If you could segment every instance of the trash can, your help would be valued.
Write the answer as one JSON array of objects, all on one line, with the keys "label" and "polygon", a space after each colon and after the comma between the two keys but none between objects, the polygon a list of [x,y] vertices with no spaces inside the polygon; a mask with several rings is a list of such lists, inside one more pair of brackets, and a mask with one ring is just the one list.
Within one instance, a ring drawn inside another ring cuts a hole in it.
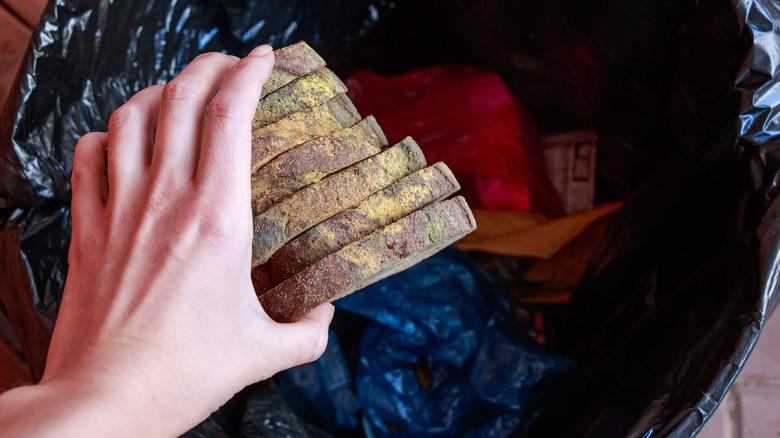
[{"label": "trash can", "polygon": [[34,379],[41,376],[66,274],[70,226],[70,174],[75,141],[86,132],[106,129],[109,115],[140,88],[168,81],[200,52],[215,50],[242,56],[261,42],[281,47],[304,39],[343,77],[361,68],[389,76],[432,65],[467,64],[497,73],[533,115],[543,136],[585,128],[598,134],[596,202],[622,201],[624,206],[611,221],[601,247],[604,263],[591,263],[567,306],[551,319],[556,352],[569,358],[584,371],[552,408],[541,413],[527,436],[579,436],[687,437],[695,435],[717,407],[747,359],[775,303],[780,252],[777,193],[778,81],[780,7],[769,1],[546,1],[473,0],[416,2],[403,0],[309,2],[283,1],[56,0],[47,7],[0,119],[0,311],[0,332],[27,362]]}]

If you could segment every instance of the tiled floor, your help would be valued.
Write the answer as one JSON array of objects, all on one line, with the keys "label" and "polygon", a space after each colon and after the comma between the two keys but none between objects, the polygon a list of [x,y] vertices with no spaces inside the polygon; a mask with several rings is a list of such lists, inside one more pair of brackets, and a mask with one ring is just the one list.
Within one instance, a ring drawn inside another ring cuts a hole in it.
[{"label": "tiled floor", "polygon": [[[747,365],[713,418],[709,421],[699,436],[703,438],[763,438],[780,437],[780,315],[776,315],[765,328]],[[0,104],[3,104],[27,47],[30,36],[47,2],[46,0],[0,0],[0,51]],[[22,372],[16,363],[10,363],[6,360],[0,360],[0,375],[6,375]],[[0,358],[10,357],[7,353],[7,346],[0,344]],[[5,383],[0,380],[0,388]]]},{"label": "tiled floor", "polygon": [[780,438],[780,313],[776,313],[767,324],[761,334],[756,347],[743,370],[721,405],[699,435],[700,438]]}]

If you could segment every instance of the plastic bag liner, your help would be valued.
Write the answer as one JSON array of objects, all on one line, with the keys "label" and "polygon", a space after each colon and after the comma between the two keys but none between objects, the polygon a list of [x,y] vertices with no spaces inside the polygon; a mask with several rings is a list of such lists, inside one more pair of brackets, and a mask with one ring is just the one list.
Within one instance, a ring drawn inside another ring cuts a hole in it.
[{"label": "plastic bag liner", "polygon": [[387,76],[426,66],[452,63],[467,64],[497,72],[535,117],[542,135],[574,129],[594,129],[599,137],[597,201],[624,200],[625,206],[604,242],[614,256],[606,267],[596,264],[573,297],[568,316],[557,319],[551,347],[587,372],[550,411],[541,415],[531,436],[692,436],[716,408],[747,359],[774,304],[780,265],[778,184],[780,180],[778,67],[780,48],[780,7],[768,0],[692,1],[601,0],[596,2],[476,0],[447,1],[263,1],[61,0],[48,6],[0,118],[0,295],[4,311],[35,377],[40,376],[67,268],[69,180],[75,141],[87,131],[104,130],[110,113],[142,87],[167,81],[200,52],[218,50],[241,56],[257,44],[268,42],[278,47],[300,40],[307,40],[342,77],[361,67]]}]

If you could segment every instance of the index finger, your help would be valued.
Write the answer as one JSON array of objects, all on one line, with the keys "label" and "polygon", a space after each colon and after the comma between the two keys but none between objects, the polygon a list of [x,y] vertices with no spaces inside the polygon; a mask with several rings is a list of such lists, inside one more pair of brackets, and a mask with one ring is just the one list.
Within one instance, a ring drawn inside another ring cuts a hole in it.
[{"label": "index finger", "polygon": [[220,190],[227,188],[245,193],[235,193],[243,198],[249,199],[249,181],[251,149],[251,124],[261,95],[262,87],[267,80],[274,65],[274,56],[271,46],[264,45],[256,48],[245,57],[236,63],[226,77],[217,93],[208,105],[204,127],[196,180],[200,182],[208,181],[204,186],[216,187]]}]

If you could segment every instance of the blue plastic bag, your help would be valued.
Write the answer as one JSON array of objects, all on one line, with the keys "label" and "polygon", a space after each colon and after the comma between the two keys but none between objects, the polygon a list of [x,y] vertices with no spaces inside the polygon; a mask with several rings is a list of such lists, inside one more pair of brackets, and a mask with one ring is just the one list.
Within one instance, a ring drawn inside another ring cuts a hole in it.
[{"label": "blue plastic bag", "polygon": [[539,346],[524,333],[523,321],[515,315],[503,291],[462,253],[450,248],[405,271],[366,288],[336,303],[339,308],[361,315],[373,321],[364,331],[356,382],[364,417],[371,430],[366,433],[384,437],[427,436],[503,437],[529,426],[536,414],[555,398],[555,388],[562,387],[575,369],[570,362]]}]

